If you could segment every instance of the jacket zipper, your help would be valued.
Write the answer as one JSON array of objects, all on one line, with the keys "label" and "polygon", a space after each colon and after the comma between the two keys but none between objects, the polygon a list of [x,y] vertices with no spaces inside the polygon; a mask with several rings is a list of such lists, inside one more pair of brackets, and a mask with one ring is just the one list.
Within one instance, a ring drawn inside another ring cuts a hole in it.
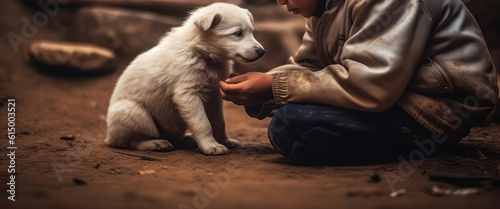
[{"label": "jacket zipper", "polygon": [[451,92],[455,91],[455,87],[452,80],[451,76],[448,73],[433,57],[430,56],[426,57],[426,58],[424,63],[428,66],[431,72],[437,80],[444,88],[446,90],[450,92]]}]

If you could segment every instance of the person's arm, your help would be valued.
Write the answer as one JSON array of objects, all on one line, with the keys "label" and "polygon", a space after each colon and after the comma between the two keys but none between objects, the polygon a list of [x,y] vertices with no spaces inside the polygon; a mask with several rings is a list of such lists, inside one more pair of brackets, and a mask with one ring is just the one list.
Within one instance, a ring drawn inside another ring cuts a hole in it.
[{"label": "person's arm", "polygon": [[[317,57],[316,48],[311,34],[312,34],[309,22],[306,26],[306,31],[303,37],[303,41],[296,54],[295,57],[290,57],[289,61],[290,65],[283,65],[272,70],[266,73],[269,77],[262,73],[249,73],[242,76],[236,76],[234,81],[230,79],[220,83],[222,97],[226,100],[231,101],[236,104],[245,105],[245,112],[251,117],[259,119],[263,119],[269,116],[273,116],[275,111],[279,107],[274,101],[272,93],[272,78],[279,73],[290,72],[296,70],[304,70],[321,69],[321,63]],[[257,99],[247,97],[251,94],[264,95]],[[244,88],[247,93],[241,93]],[[234,88],[231,88],[231,84],[234,84]],[[266,82],[262,82],[261,80],[267,80]],[[254,87],[260,87],[260,90]],[[258,92],[269,92],[267,93],[260,93]],[[246,80],[246,84],[242,82]]]},{"label": "person's arm", "polygon": [[[297,66],[288,65],[279,67],[270,71],[274,78],[272,86],[275,103],[280,106],[292,102],[326,104],[359,110],[376,112],[385,110],[395,104],[405,90],[424,51],[431,29],[431,21],[423,9],[424,5],[409,5],[417,1],[379,1],[369,0],[356,3],[355,8],[350,8],[352,19],[352,27],[351,34],[343,47],[341,59],[341,63],[330,65],[320,70],[309,69],[297,69]],[[310,57],[302,58],[312,52],[307,50],[304,54],[299,51],[296,62],[300,64],[309,63],[309,67],[316,66]],[[399,11],[394,9],[394,4],[399,4]]]}]

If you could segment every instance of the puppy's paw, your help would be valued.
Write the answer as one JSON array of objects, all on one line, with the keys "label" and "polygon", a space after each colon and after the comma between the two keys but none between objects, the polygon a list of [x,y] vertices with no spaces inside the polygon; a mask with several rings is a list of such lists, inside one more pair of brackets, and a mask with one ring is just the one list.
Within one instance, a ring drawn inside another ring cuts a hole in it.
[{"label": "puppy's paw", "polygon": [[215,143],[210,143],[210,144],[202,146],[200,146],[200,150],[206,155],[223,155],[229,153],[229,152],[228,148],[221,144]]},{"label": "puppy's paw", "polygon": [[173,150],[173,146],[169,141],[161,139],[154,139],[150,140],[146,140],[137,142],[132,148],[136,150],[149,151],[157,151],[164,152]]},{"label": "puppy's paw", "polygon": [[229,148],[237,148],[241,147],[241,145],[238,141],[234,139],[229,138],[221,142],[224,145]]}]

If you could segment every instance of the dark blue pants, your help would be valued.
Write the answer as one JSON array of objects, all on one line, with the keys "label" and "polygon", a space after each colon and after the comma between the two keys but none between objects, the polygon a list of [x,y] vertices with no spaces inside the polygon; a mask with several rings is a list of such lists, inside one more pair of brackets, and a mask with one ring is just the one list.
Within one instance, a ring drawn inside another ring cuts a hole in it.
[{"label": "dark blue pants", "polygon": [[430,133],[422,127],[399,107],[395,106],[384,112],[376,113],[359,111],[332,106],[309,104],[288,104],[278,110],[272,119],[269,126],[269,139],[276,150],[294,162],[304,163],[311,162],[344,164],[375,162],[379,160],[397,160],[396,157],[414,148],[412,144],[415,139],[430,138]]}]

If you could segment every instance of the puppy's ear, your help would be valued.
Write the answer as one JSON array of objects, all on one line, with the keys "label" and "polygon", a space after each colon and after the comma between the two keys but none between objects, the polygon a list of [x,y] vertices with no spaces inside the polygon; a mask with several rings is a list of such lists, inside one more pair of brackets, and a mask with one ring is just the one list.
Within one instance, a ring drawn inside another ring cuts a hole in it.
[{"label": "puppy's ear", "polygon": [[194,24],[198,27],[202,29],[204,31],[206,31],[217,26],[221,21],[222,20],[222,16],[220,14],[216,13],[215,14],[207,15],[201,16],[203,15],[198,16],[194,21]]},{"label": "puppy's ear", "polygon": [[252,14],[249,10],[245,9],[244,10],[249,17],[252,24],[254,24],[254,19]]}]

